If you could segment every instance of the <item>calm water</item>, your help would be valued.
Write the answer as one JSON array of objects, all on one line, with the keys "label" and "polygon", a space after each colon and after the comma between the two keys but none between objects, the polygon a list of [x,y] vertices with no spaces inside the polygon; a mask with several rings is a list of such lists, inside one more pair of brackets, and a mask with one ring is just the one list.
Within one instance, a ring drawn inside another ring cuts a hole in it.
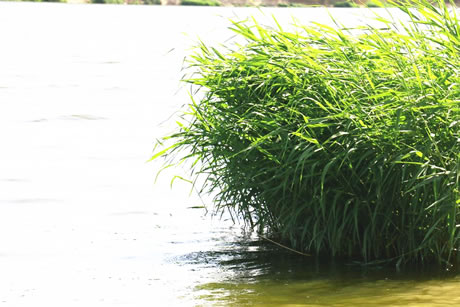
[{"label": "calm water", "polygon": [[[187,89],[179,86],[184,57],[199,37],[207,42],[219,43],[232,36],[226,29],[228,17],[256,15],[262,20],[269,20],[272,13],[282,24],[288,24],[293,14],[303,23],[313,20],[326,23],[327,12],[317,9],[265,9],[263,13],[252,9],[116,6],[13,3],[0,2],[0,306],[299,306],[435,306],[460,305],[460,276],[439,270],[397,272],[391,269],[363,268],[299,257],[261,242],[229,221],[205,216],[203,211],[189,208],[211,202],[190,194],[190,187],[177,181],[171,190],[169,183],[171,173],[163,176],[154,184],[156,164],[145,162],[151,154],[153,141],[171,128],[169,117],[182,105],[188,102]],[[349,23],[361,23],[360,11],[341,10]]]}]

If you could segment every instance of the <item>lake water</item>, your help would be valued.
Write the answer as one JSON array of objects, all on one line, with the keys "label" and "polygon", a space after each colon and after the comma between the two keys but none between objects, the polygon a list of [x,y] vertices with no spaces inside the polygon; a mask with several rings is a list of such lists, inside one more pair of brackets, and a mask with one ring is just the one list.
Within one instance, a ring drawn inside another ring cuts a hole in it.
[{"label": "lake water", "polygon": [[[289,24],[292,15],[302,22],[328,20],[327,12],[321,9],[279,9],[223,8],[87,5],[0,2],[0,306],[354,306],[460,306],[460,275],[440,270],[411,270],[399,272],[393,269],[365,268],[304,258],[259,241],[226,218],[219,219],[191,206],[211,205],[211,199],[197,197],[187,184],[177,182],[170,188],[171,171],[154,182],[158,164],[146,163],[152,152],[154,140],[171,129],[175,111],[189,101],[186,87],[180,85],[184,58],[198,39],[215,44],[223,42],[232,35],[226,28],[230,17],[239,19],[252,15],[268,23],[273,13],[281,24]],[[354,24],[362,22],[362,10],[333,10],[333,14],[346,15],[347,21]]]}]

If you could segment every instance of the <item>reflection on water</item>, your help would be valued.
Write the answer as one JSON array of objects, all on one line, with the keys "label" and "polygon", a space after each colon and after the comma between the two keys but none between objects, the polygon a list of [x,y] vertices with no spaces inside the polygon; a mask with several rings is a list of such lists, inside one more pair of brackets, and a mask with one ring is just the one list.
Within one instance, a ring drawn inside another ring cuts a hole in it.
[{"label": "reflection on water", "polygon": [[300,256],[259,241],[241,240],[222,245],[219,252],[204,252],[187,255],[183,258],[199,267],[207,265],[218,268],[222,271],[220,280],[202,284],[195,288],[196,298],[202,301],[204,305],[223,306],[389,306],[460,306],[460,298],[457,293],[460,288],[460,275],[455,272],[448,272],[438,267],[420,269],[410,268],[400,270],[390,267],[370,267],[354,265],[344,262],[338,262],[310,257]]},{"label": "reflection on water", "polygon": [[[177,181],[172,191],[168,183],[173,173],[165,174],[154,184],[155,172],[159,166],[145,161],[150,157],[154,139],[165,134],[173,120],[160,127],[180,106],[189,101],[188,93],[179,86],[184,56],[199,35],[205,42],[220,42],[229,37],[227,17],[256,15],[270,20],[273,13],[280,23],[287,24],[294,14],[300,22],[328,20],[328,12],[318,9],[265,9],[265,15],[256,9],[80,5],[0,2],[0,180],[0,306],[175,306],[314,305],[329,306],[410,305],[415,306],[460,305],[458,293],[460,282],[458,275],[437,270],[400,272],[386,268],[365,268],[304,258],[257,239],[229,221],[205,216],[203,210],[193,209],[211,201],[188,195],[191,187]],[[361,11],[332,11],[355,16],[348,21],[359,23]]]}]

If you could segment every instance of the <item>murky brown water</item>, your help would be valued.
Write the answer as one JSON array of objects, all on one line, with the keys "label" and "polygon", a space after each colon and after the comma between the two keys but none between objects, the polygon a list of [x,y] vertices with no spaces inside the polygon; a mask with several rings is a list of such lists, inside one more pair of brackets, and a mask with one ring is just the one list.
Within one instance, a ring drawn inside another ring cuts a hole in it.
[{"label": "murky brown water", "polygon": [[[229,221],[205,216],[202,210],[188,208],[211,201],[190,194],[190,186],[179,182],[169,188],[170,174],[164,174],[155,185],[154,176],[158,165],[146,162],[151,153],[153,140],[168,131],[174,121],[165,121],[182,105],[188,102],[186,90],[179,85],[184,58],[199,35],[206,42],[221,42],[232,35],[226,30],[228,17],[256,15],[269,20],[272,13],[282,23],[288,24],[292,14],[304,23],[310,20],[325,22],[328,17],[324,10],[292,9],[264,9],[264,15],[256,9],[79,5],[0,2],[0,306],[7,306],[244,306],[295,306],[299,305],[318,306],[434,306],[459,305],[460,276],[438,270],[397,272],[391,269],[365,268],[299,257],[260,242]],[[351,22],[360,23],[357,11],[343,10]]]}]

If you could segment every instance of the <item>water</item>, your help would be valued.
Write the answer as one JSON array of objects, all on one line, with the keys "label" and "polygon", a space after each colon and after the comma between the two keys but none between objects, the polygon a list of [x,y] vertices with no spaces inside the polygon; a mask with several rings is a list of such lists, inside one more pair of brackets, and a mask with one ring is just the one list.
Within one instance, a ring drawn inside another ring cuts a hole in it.
[{"label": "water", "polygon": [[[188,102],[187,88],[179,84],[184,57],[199,37],[207,42],[222,42],[232,34],[226,30],[228,17],[256,15],[268,22],[272,13],[282,24],[288,24],[294,14],[302,23],[311,20],[325,22],[328,17],[324,10],[294,9],[251,9],[48,4],[44,3],[0,3],[0,306],[234,306],[255,305],[361,306],[373,305],[412,306],[459,305],[460,275],[439,270],[398,272],[392,269],[367,268],[323,262],[295,255],[259,241],[226,218],[221,220],[204,215],[202,210],[189,208],[211,202],[190,194],[190,186],[177,181],[171,190],[169,183],[171,172],[163,175],[154,185],[154,176],[159,164],[145,163],[151,154],[154,140],[170,130],[172,121],[166,121],[180,106]],[[351,10],[340,10],[347,14],[349,23],[360,23],[362,18]]]}]

